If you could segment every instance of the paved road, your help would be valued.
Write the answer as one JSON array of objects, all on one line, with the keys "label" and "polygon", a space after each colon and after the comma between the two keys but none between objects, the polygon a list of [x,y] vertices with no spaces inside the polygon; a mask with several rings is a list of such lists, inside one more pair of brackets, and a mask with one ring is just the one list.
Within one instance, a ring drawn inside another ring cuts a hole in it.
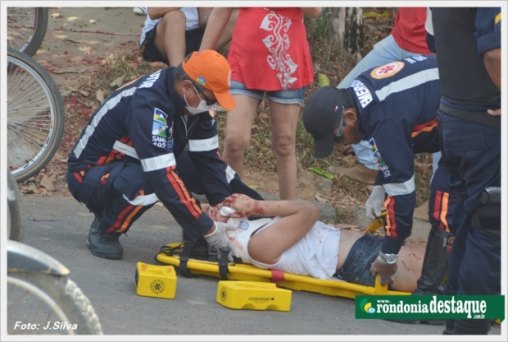
[{"label": "paved road", "polygon": [[[392,334],[419,335],[440,335],[443,327],[398,324],[379,320],[354,320],[354,301],[346,298],[324,296],[312,293],[293,291],[292,304],[290,312],[234,310],[227,309],[215,302],[217,279],[204,277],[189,279],[179,276],[175,300],[167,300],[137,296],[135,292],[134,277],[136,262],[155,263],[154,256],[162,245],[170,241],[179,241],[180,229],[163,207],[155,207],[144,215],[121,240],[124,247],[124,260],[115,261],[98,258],[90,254],[85,243],[92,216],[87,209],[68,196],[56,195],[49,197],[41,197],[33,195],[22,195],[23,220],[26,228],[26,242],[44,251],[64,263],[71,271],[71,277],[90,299],[100,318],[105,334],[122,335],[231,335],[266,335],[333,335],[388,335]],[[320,336],[313,336],[314,341]]]}]

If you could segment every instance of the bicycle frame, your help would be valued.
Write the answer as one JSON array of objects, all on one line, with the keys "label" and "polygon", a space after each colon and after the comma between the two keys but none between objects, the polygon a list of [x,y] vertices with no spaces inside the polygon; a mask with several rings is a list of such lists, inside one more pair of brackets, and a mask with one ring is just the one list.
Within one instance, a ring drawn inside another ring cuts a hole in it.
[{"label": "bicycle frame", "polygon": [[61,276],[67,276],[70,272],[68,268],[52,257],[47,254],[28,245],[10,240],[7,243],[7,263],[9,271],[21,272],[25,271],[30,272],[41,272]]}]

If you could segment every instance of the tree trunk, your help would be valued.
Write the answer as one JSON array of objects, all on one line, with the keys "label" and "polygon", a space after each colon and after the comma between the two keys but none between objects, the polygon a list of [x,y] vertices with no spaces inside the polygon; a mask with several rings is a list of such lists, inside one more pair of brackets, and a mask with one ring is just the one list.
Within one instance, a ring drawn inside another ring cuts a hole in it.
[{"label": "tree trunk", "polygon": [[343,52],[356,56],[358,60],[362,57],[361,55],[364,45],[363,14],[362,8],[354,7],[334,7],[332,8],[326,8],[324,11],[332,25],[332,35],[331,39],[340,46],[342,47]]}]

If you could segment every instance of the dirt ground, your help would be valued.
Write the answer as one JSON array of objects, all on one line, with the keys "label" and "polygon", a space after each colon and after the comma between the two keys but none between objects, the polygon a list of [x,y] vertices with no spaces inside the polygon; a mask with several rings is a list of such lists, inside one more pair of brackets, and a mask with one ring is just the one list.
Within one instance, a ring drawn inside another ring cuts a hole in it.
[{"label": "dirt ground", "polygon": [[121,51],[132,51],[138,48],[138,41],[145,17],[132,12],[132,8],[76,7],[64,7],[60,8],[50,8],[48,29],[41,48],[37,52],[35,58],[49,70],[57,83],[63,96],[66,97],[74,91],[79,91],[81,84],[89,82],[93,74],[105,59],[113,54],[121,53]]}]

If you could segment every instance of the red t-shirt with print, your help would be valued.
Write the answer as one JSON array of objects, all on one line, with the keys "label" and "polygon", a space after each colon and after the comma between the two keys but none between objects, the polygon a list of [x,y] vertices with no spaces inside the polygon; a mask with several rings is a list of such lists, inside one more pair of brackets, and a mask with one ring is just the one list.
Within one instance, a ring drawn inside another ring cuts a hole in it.
[{"label": "red t-shirt with print", "polygon": [[272,91],[301,88],[313,83],[313,69],[309,46],[303,19],[303,12],[301,8],[241,8],[237,20],[233,33],[228,58],[232,72],[232,80],[242,82],[248,89],[268,91]]}]

